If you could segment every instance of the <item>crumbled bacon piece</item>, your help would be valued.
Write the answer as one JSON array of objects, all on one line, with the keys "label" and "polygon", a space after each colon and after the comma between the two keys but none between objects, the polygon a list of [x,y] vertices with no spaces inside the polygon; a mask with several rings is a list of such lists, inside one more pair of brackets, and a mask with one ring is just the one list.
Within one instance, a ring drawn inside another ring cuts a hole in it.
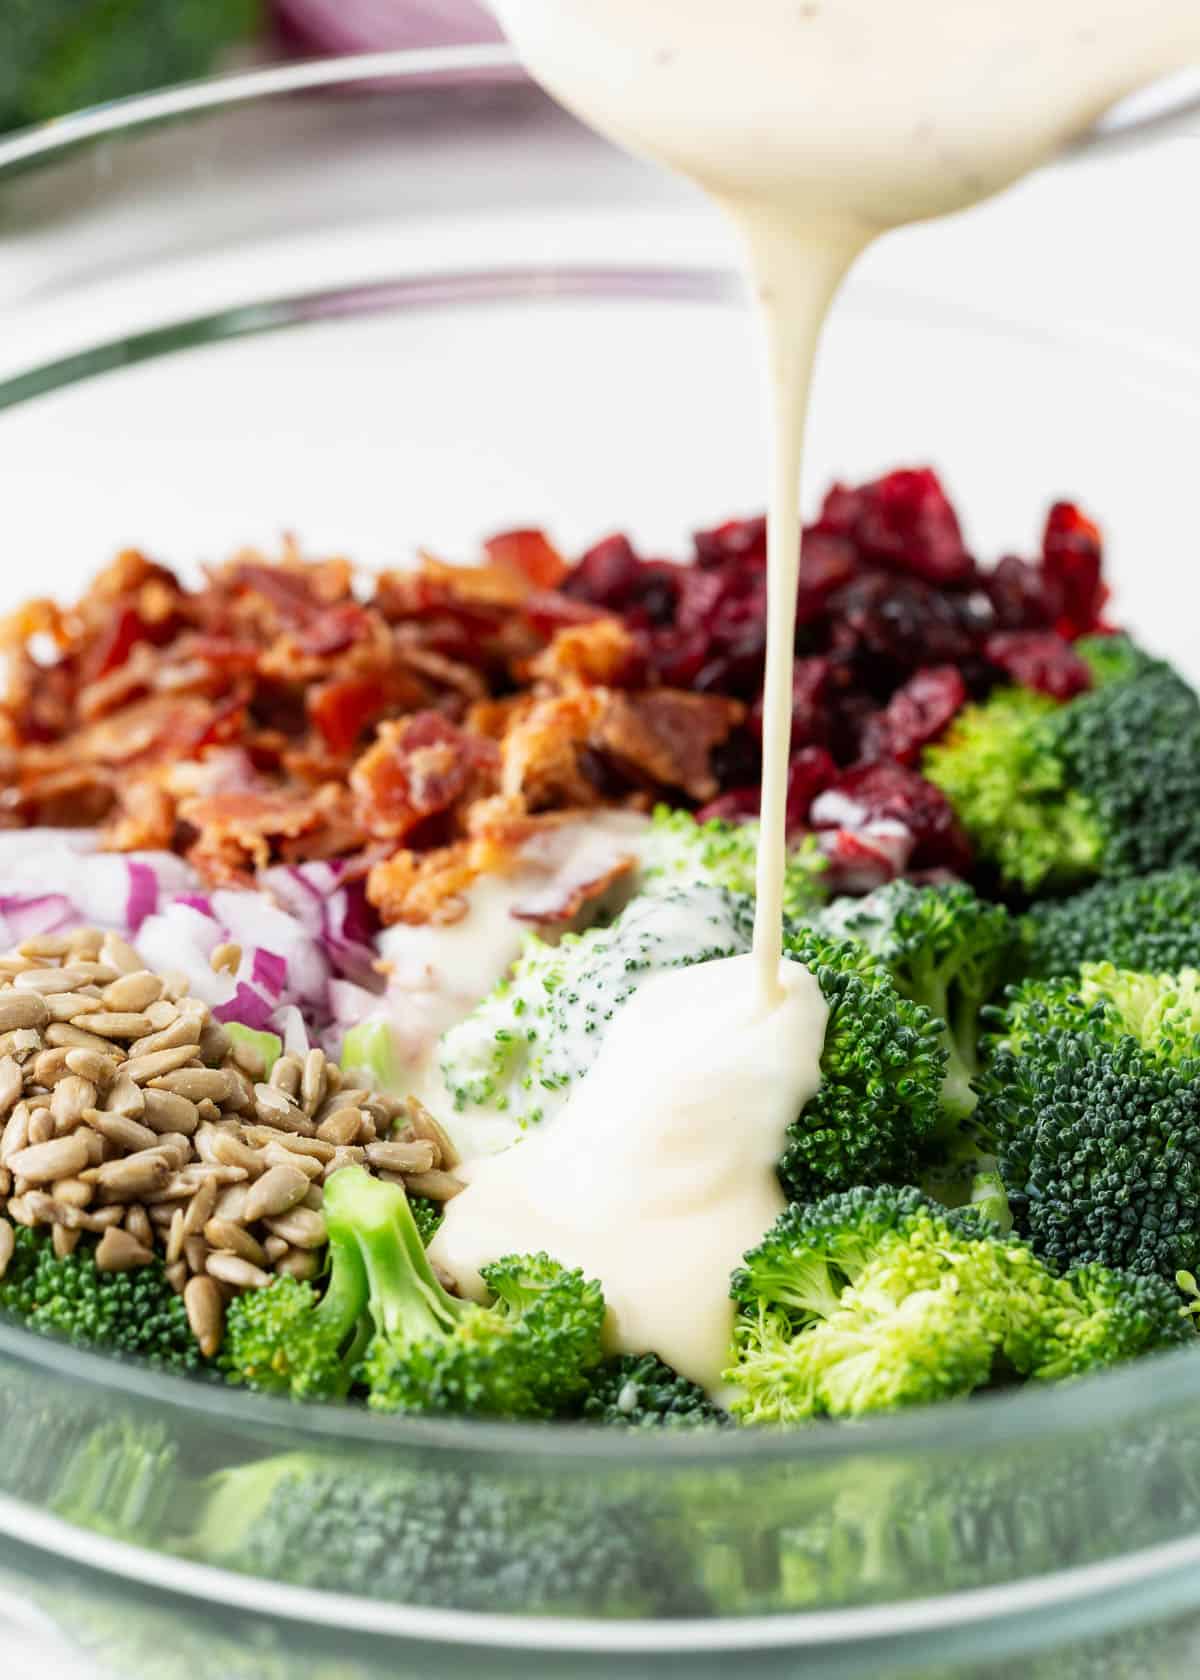
[{"label": "crumbled bacon piece", "polygon": [[563,687],[581,684],[592,686],[621,685],[635,676],[638,663],[637,645],[633,636],[619,618],[602,617],[581,625],[559,629],[546,649],[527,665],[527,675],[533,679]]},{"label": "crumbled bacon piece", "polygon": [[491,564],[514,572],[538,589],[555,589],[563,581],[569,569],[566,561],[540,529],[519,529],[498,534],[484,542],[483,549]]},{"label": "crumbled bacon piece", "polygon": [[197,836],[188,853],[190,861],[211,880],[236,882],[276,860],[294,861],[332,857],[361,846],[366,838],[347,789],[331,783],[300,799],[294,792],[229,792],[182,800],[178,816]]},{"label": "crumbled bacon piece", "polygon": [[375,837],[402,839],[426,818],[445,812],[468,796],[481,797],[491,789],[500,759],[494,743],[458,728],[439,714],[425,711],[407,719],[382,725],[374,745],[357,761],[349,777],[365,829]]},{"label": "crumbled bacon piece", "polygon": [[693,801],[713,798],[719,789],[711,764],[712,750],[725,739],[746,714],[741,703],[715,695],[692,694],[666,689],[650,689],[635,693],[611,692],[593,731],[592,744],[613,757],[621,767],[631,768],[665,787],[682,789]]}]

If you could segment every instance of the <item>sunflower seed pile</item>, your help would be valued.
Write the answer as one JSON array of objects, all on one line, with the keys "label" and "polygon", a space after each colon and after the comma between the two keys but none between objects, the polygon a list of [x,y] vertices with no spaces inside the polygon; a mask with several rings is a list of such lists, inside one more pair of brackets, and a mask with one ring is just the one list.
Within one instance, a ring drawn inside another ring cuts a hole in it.
[{"label": "sunflower seed pile", "polygon": [[95,1234],[97,1267],[125,1271],[161,1258],[204,1354],[220,1348],[227,1300],[244,1290],[265,1287],[280,1273],[306,1280],[318,1274],[326,1238],[322,1185],[330,1173],[352,1163],[438,1201],[460,1190],[453,1144],[422,1105],[343,1085],[343,1072],[318,1049],[280,1057],[268,1075],[258,1049],[233,1039],[179,975],[151,973],[126,940],[85,927],[68,934],[37,936],[0,958],[0,1277],[13,1253],[13,1223],[51,1227],[55,1252],[65,1257],[87,1233]]}]

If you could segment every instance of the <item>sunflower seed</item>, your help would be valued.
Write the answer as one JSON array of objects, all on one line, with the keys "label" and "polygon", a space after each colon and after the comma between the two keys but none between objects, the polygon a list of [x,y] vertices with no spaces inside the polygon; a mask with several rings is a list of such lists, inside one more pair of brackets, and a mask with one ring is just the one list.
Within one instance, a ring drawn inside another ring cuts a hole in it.
[{"label": "sunflower seed", "polygon": [[54,1021],[71,1021],[100,1011],[102,1007],[100,999],[87,992],[53,994],[46,1001],[50,1017]]},{"label": "sunflower seed", "polygon": [[71,948],[71,940],[68,935],[47,933],[32,936],[21,942],[17,949],[20,957],[33,958],[41,957],[53,959],[64,957]]},{"label": "sunflower seed", "polygon": [[204,1357],[211,1358],[219,1351],[223,1337],[225,1308],[221,1293],[211,1277],[200,1275],[190,1278],[183,1290],[184,1305],[190,1327]]},{"label": "sunflower seed", "polygon": [[20,1029],[35,1029],[44,1027],[50,1021],[50,1012],[44,997],[35,991],[24,991],[8,990],[0,995],[0,1030],[5,1032]]},{"label": "sunflower seed", "polygon": [[52,1095],[50,1107],[54,1119],[57,1132],[61,1134],[71,1130],[80,1122],[86,1111],[95,1112],[97,1090],[94,1084],[72,1072],[57,1084]]},{"label": "sunflower seed", "polygon": [[48,1107],[39,1107],[32,1110],[29,1122],[28,1140],[31,1145],[38,1145],[46,1142],[56,1135],[54,1121]]},{"label": "sunflower seed", "polygon": [[262,1246],[268,1262],[271,1266],[289,1251],[289,1246],[284,1239],[270,1234],[264,1240]]},{"label": "sunflower seed", "polygon": [[150,1128],[127,1116],[99,1111],[92,1107],[84,1114],[84,1118],[95,1131],[129,1153],[152,1148],[159,1140],[159,1134]]},{"label": "sunflower seed", "polygon": [[181,1258],[186,1233],[184,1224],[185,1214],[183,1208],[177,1208],[172,1212],[165,1247],[165,1259],[168,1267],[172,1266]]},{"label": "sunflower seed", "polygon": [[135,1202],[127,1210],[124,1220],[124,1229],[145,1247],[152,1249],[154,1244],[154,1231],[145,1208]]},{"label": "sunflower seed", "polygon": [[214,1218],[206,1224],[203,1235],[215,1251],[232,1253],[256,1266],[266,1267],[267,1257],[261,1244],[243,1227],[232,1222]]},{"label": "sunflower seed", "polygon": [[260,1083],[255,1086],[255,1107],[259,1118],[268,1125],[310,1136],[316,1132],[312,1121],[284,1091],[277,1087]]},{"label": "sunflower seed", "polygon": [[164,1274],[169,1284],[176,1294],[183,1295],[189,1278],[186,1262],[178,1258],[176,1261],[165,1266]]},{"label": "sunflower seed", "polygon": [[313,1251],[294,1248],[290,1248],[275,1264],[274,1271],[279,1275],[288,1275],[300,1281],[308,1281],[317,1275],[320,1268],[320,1259]]},{"label": "sunflower seed", "polygon": [[253,1080],[261,1080],[265,1073],[265,1059],[262,1053],[253,1042],[240,1038],[234,1043],[231,1053],[232,1059],[237,1068]]},{"label": "sunflower seed", "polygon": [[161,1074],[150,1081],[155,1090],[163,1090],[196,1103],[209,1100],[219,1104],[228,1097],[232,1089],[230,1075],[225,1069],[189,1067]]},{"label": "sunflower seed", "polygon": [[116,1072],[112,1059],[93,1050],[77,1048],[66,1051],[66,1063],[71,1072],[101,1089],[106,1090],[115,1082]]},{"label": "sunflower seed", "polygon": [[[177,1015],[166,1027],[156,1030],[139,1041],[136,1048],[139,1055],[147,1055],[191,1045],[194,1056],[202,1028],[194,1017]],[[152,1018],[152,1009],[145,1012],[147,1020]]]},{"label": "sunflower seed", "polygon": [[234,1131],[214,1128],[208,1144],[215,1161],[221,1164],[241,1167],[252,1176],[260,1175],[264,1169],[264,1162],[260,1155],[252,1149]]},{"label": "sunflower seed", "polygon": [[9,1055],[20,1062],[25,1063],[42,1050],[43,1044],[41,1033],[34,1029],[17,1029],[0,1034],[0,1054]]},{"label": "sunflower seed", "polygon": [[161,997],[147,1006],[142,1010],[154,1024],[156,1031],[163,1031],[170,1027],[178,1018],[179,1012],[176,1003]]},{"label": "sunflower seed", "polygon": [[123,974],[143,972],[143,965],[139,956],[132,946],[115,933],[109,932],[104,935],[98,954],[101,961]]},{"label": "sunflower seed", "polygon": [[304,1061],[301,1079],[300,1092],[302,1106],[309,1115],[313,1115],[320,1106],[324,1098],[326,1087],[326,1056],[320,1048],[313,1048],[308,1053]]},{"label": "sunflower seed", "polygon": [[191,1136],[200,1125],[200,1116],[195,1104],[182,1097],[157,1088],[143,1090],[144,1120],[157,1132],[172,1132]]},{"label": "sunflower seed", "polygon": [[187,976],[180,971],[167,971],[162,977],[164,997],[169,1001],[176,1002],[188,996],[190,985]]},{"label": "sunflower seed", "polygon": [[126,1271],[149,1264],[154,1258],[152,1250],[124,1230],[114,1226],[105,1231],[95,1251],[95,1264],[99,1271]]},{"label": "sunflower seed", "polygon": [[247,1141],[261,1148],[277,1146],[287,1151],[291,1157],[299,1155],[325,1162],[331,1159],[336,1152],[336,1146],[315,1137],[307,1137],[260,1125],[251,1125],[244,1128],[243,1134]]},{"label": "sunflower seed", "polygon": [[57,1258],[64,1259],[70,1256],[78,1245],[81,1237],[81,1231],[77,1228],[70,1228],[57,1223],[53,1225],[51,1237],[53,1252]]},{"label": "sunflower seed", "polygon": [[[85,1048],[113,1058],[117,1062],[123,1060],[126,1053],[125,1048],[89,1031],[84,1030],[71,1022],[54,1022],[45,1030],[44,1037],[46,1045],[57,1048]],[[94,1017],[86,1016],[89,1021]]]},{"label": "sunflower seed", "polygon": [[225,942],[220,944],[212,951],[209,961],[214,972],[219,973],[224,972],[235,976],[242,962],[242,947],[235,942]]},{"label": "sunflower seed", "polygon": [[54,1200],[65,1205],[81,1208],[89,1206],[94,1198],[95,1186],[77,1178],[68,1178],[54,1183],[52,1191]]},{"label": "sunflower seed", "polygon": [[229,1054],[233,1041],[223,1025],[211,1019],[206,1022],[202,1028],[199,1040],[199,1048],[201,1059],[208,1068],[217,1068],[222,1064]]},{"label": "sunflower seed", "polygon": [[205,1263],[205,1269],[209,1277],[228,1283],[239,1289],[254,1289],[266,1287],[272,1282],[270,1275],[259,1267],[236,1255],[223,1253],[210,1253]]},{"label": "sunflower seed", "polygon": [[164,1157],[156,1152],[144,1152],[140,1154],[105,1162],[81,1175],[98,1185],[108,1200],[142,1199],[162,1190],[172,1176],[170,1164]]},{"label": "sunflower seed", "polygon": [[22,991],[26,990],[45,995],[64,992],[71,992],[89,983],[90,976],[84,967],[56,967],[54,968],[27,969],[15,976],[14,985]]},{"label": "sunflower seed", "polygon": [[133,1011],[121,1011],[103,1010],[88,1016],[87,1030],[109,1039],[137,1040],[153,1033],[153,1024],[144,1013]]},{"label": "sunflower seed", "polygon": [[201,1233],[212,1217],[218,1201],[219,1187],[215,1179],[208,1178],[198,1187],[185,1210],[181,1213],[181,1240]]},{"label": "sunflower seed", "polygon": [[360,1111],[356,1108],[339,1108],[327,1117],[317,1128],[317,1137],[336,1145],[352,1144],[359,1135],[362,1118]]},{"label": "sunflower seed", "polygon": [[[111,1086],[105,1095],[102,1105],[106,1111],[125,1114],[132,1118],[140,1118],[145,1112],[145,1099],[142,1090],[123,1073],[118,1073]],[[71,1055],[82,1055],[86,1052],[72,1052]]]},{"label": "sunflower seed", "polygon": [[425,1173],[434,1168],[435,1152],[433,1144],[426,1140],[415,1140],[411,1142],[393,1141],[376,1142],[366,1146],[366,1156],[369,1163],[377,1169],[401,1173]]},{"label": "sunflower seed", "polygon": [[11,1056],[0,1059],[0,1118],[8,1115],[20,1098],[23,1085],[23,1069]]},{"label": "sunflower seed", "polygon": [[154,1152],[163,1156],[176,1171],[182,1170],[191,1162],[192,1150],[190,1140],[181,1134],[167,1133],[156,1136]]},{"label": "sunflower seed", "polygon": [[[110,1011],[129,1012],[142,1015],[146,1008],[160,998],[162,989],[161,981],[149,971],[143,969],[124,974],[105,988],[102,995],[103,1003]],[[150,1030],[155,1030],[152,1020]]]},{"label": "sunflower seed", "polygon": [[243,1219],[245,1204],[248,1193],[248,1187],[244,1182],[226,1186],[218,1195],[214,1212],[218,1217],[236,1221]]},{"label": "sunflower seed", "polygon": [[252,1223],[268,1217],[285,1214],[302,1201],[309,1188],[309,1177],[291,1164],[273,1166],[250,1187],[246,1200],[244,1218]]},{"label": "sunflower seed", "polygon": [[300,1155],[280,1144],[272,1143],[261,1148],[261,1159],[267,1167],[284,1167],[290,1170],[299,1170],[306,1180],[316,1181],[322,1177],[326,1169],[322,1162],[309,1156]]},{"label": "sunflower seed", "polygon": [[4,1277],[13,1254],[15,1246],[15,1234],[11,1225],[7,1219],[0,1217],[0,1278]]},{"label": "sunflower seed", "polygon": [[6,1163],[14,1173],[32,1184],[53,1183],[56,1179],[77,1177],[88,1165],[87,1147],[81,1136],[73,1133],[67,1136],[34,1143],[16,1152]]},{"label": "sunflower seed", "polygon": [[184,1253],[188,1267],[193,1273],[202,1274],[205,1269],[206,1262],[210,1253],[210,1247],[201,1235],[193,1235],[185,1239],[184,1246]]},{"label": "sunflower seed", "polygon": [[406,1187],[409,1193],[424,1196],[434,1201],[441,1202],[450,1200],[465,1188],[463,1181],[452,1174],[441,1170],[433,1170],[426,1172],[406,1175]]},{"label": "sunflower seed", "polygon": [[71,1071],[66,1061],[67,1050],[61,1047],[41,1051],[35,1058],[30,1069],[33,1083],[48,1089],[60,1079],[67,1076]]},{"label": "sunflower seed", "polygon": [[364,1165],[366,1157],[364,1148],[347,1146],[338,1148],[333,1158],[326,1166],[323,1177],[326,1181],[334,1173],[352,1165]]},{"label": "sunflower seed", "polygon": [[274,1234],[282,1237],[294,1247],[305,1248],[315,1248],[323,1246],[327,1240],[327,1227],[324,1215],[304,1207],[296,1207],[286,1214],[265,1221],[270,1231]]},{"label": "sunflower seed", "polygon": [[195,1043],[191,1042],[181,1046],[168,1048],[148,1053],[141,1053],[124,1063],[121,1071],[137,1084],[144,1085],[155,1079],[184,1068],[195,1056]]},{"label": "sunflower seed", "polygon": [[460,1157],[449,1135],[427,1108],[415,1097],[409,1096],[405,1103],[407,1122],[416,1137],[426,1139],[435,1144],[438,1156],[434,1165],[447,1170],[452,1169],[460,1163]]}]

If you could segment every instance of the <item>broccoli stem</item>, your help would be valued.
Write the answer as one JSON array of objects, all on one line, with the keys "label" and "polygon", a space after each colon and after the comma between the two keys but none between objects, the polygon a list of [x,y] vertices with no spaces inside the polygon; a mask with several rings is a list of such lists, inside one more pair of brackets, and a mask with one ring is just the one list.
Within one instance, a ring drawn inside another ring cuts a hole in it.
[{"label": "broccoli stem", "polygon": [[445,1291],[435,1276],[403,1189],[373,1178],[360,1168],[346,1168],[332,1175],[326,1187],[325,1207],[331,1236],[354,1248],[375,1328],[383,1337],[411,1341],[445,1334],[470,1305],[456,1300]]}]

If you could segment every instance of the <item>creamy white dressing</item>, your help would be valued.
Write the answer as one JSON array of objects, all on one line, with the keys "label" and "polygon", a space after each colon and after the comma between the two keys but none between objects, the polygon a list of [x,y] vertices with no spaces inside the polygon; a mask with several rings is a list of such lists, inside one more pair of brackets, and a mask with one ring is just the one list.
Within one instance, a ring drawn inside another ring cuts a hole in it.
[{"label": "creamy white dressing", "polygon": [[543,1250],[601,1280],[609,1308],[609,1344],[619,1352],[657,1351],[686,1376],[715,1390],[728,1360],[733,1314],[729,1275],[785,1206],[775,1170],[785,1127],[817,1090],[827,1008],[815,978],[798,963],[781,966],[778,1004],[764,1012],[757,997],[750,955],[699,964],[649,979],[610,1025],[600,1056],[571,1099],[569,1117],[505,1152],[470,1164],[467,1188],[448,1204],[430,1253],[470,1295],[483,1294],[479,1267],[505,1253]]},{"label": "creamy white dressing", "polygon": [[554,1128],[479,1166],[436,1238],[437,1259],[466,1287],[478,1287],[478,1266],[508,1251],[542,1247],[600,1279],[612,1308],[615,1344],[630,1351],[651,1350],[711,1388],[726,1361],[729,1329],[728,1274],[782,1205],[773,1170],[787,1127],[816,1087],[825,1016],[812,978],[781,962],[785,812],[799,526],[800,449],[813,361],[827,307],[856,255],[882,230],[972,204],[1038,166],[1124,94],[1200,55],[1200,5],[1188,0],[808,0],[547,0],[495,0],[525,64],[558,98],[611,137],[686,172],[724,206],[742,232],[765,329],[773,421],[768,536],[769,597],[761,828],[754,955],[669,973],[647,984],[610,1026],[599,1055]]}]

